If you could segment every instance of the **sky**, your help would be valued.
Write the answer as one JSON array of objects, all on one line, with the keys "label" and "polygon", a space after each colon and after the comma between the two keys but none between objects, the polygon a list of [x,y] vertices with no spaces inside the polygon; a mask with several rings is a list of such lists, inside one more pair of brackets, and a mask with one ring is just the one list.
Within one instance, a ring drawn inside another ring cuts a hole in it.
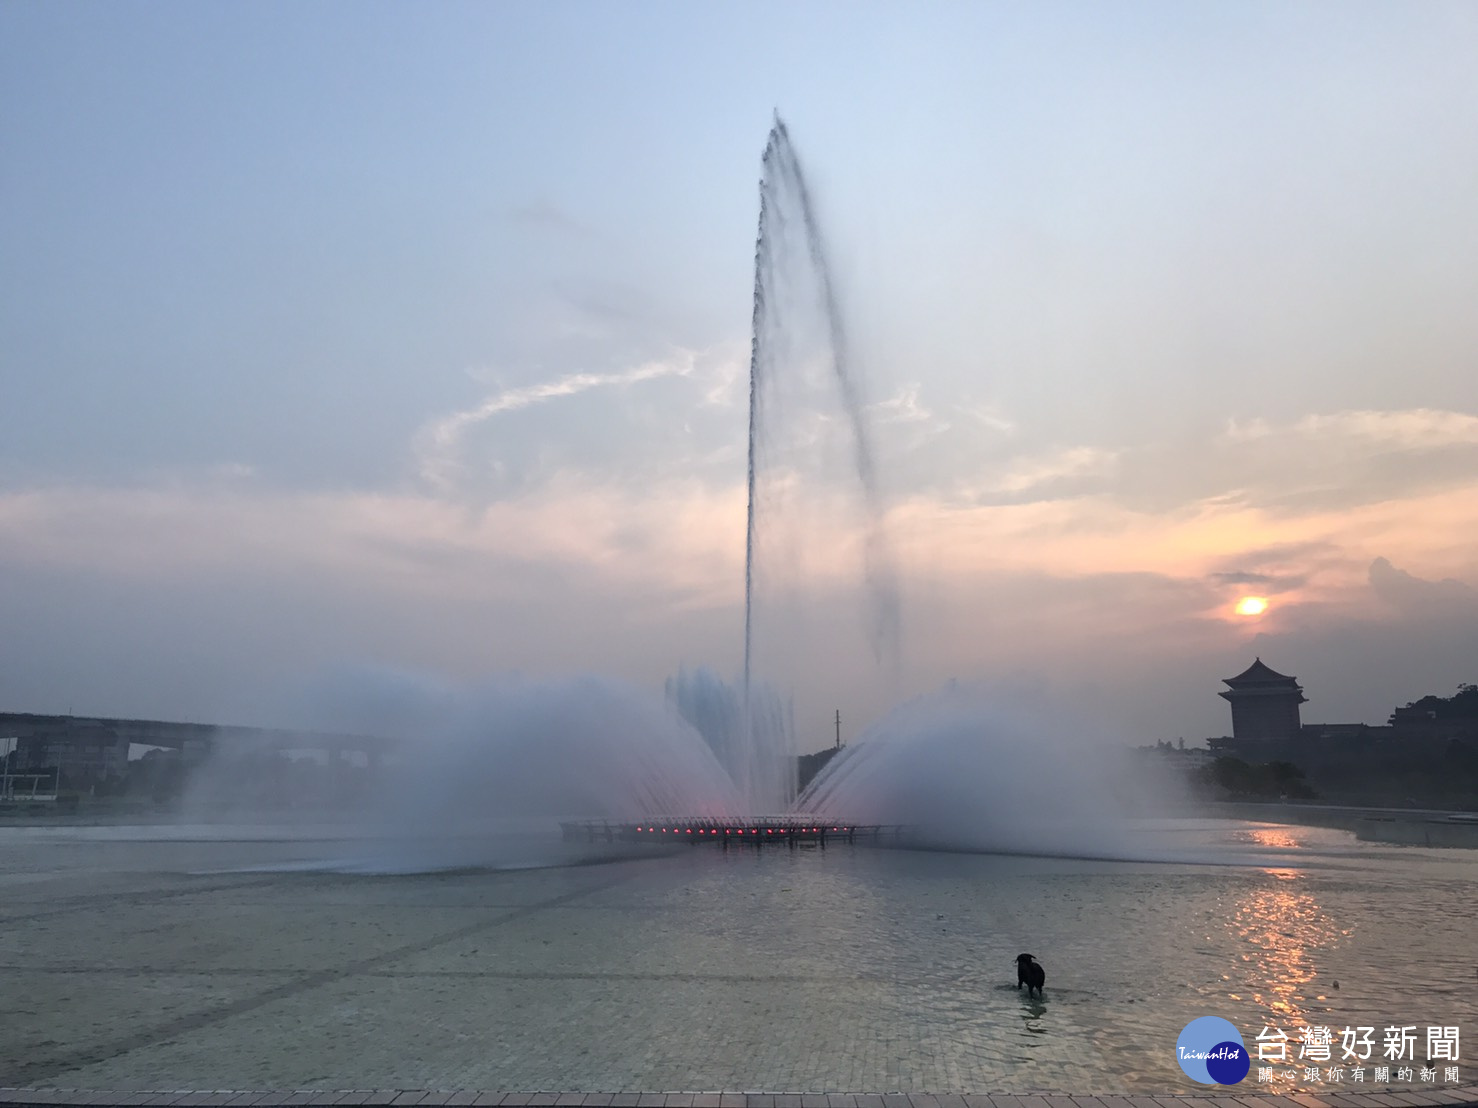
[{"label": "sky", "polygon": [[[1077,709],[1114,742],[1228,734],[1221,682],[1259,657],[1306,688],[1305,722],[1383,722],[1394,706],[1478,679],[1478,67],[1478,9],[1467,3],[355,4],[2,3],[0,24],[0,710],[292,725],[304,686],[348,670],[455,680],[601,673],[653,691],[684,665],[737,677],[742,657],[749,334],[760,155],[778,108],[817,194],[877,458],[882,530],[901,615],[896,644],[868,636],[864,512],[838,447],[836,398],[808,397],[820,457],[764,515],[772,541],[757,590],[762,672],[792,702],[800,748],[828,746],[839,707],[846,737],[897,704],[956,680]],[[1235,613],[1245,596],[1267,599],[1260,616]]]}]

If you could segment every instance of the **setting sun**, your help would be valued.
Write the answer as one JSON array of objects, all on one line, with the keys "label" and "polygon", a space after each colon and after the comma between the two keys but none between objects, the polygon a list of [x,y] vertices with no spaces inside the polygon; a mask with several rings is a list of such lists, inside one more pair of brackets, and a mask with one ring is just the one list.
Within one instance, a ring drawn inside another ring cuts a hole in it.
[{"label": "setting sun", "polygon": [[1238,601],[1235,608],[1237,614],[1245,616],[1257,616],[1263,614],[1268,609],[1268,602],[1265,597],[1245,596]]}]

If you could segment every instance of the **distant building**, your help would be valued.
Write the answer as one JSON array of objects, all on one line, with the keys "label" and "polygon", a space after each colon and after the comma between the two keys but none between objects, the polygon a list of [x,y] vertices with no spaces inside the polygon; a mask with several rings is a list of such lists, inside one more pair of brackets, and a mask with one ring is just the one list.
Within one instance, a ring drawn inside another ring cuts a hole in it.
[{"label": "distant building", "polygon": [[825,748],[812,754],[802,755],[796,759],[797,767],[798,793],[803,792],[824,767],[844,748],[840,746]]},{"label": "distant building", "polygon": [[1233,758],[1255,768],[1287,763],[1297,768],[1317,795],[1332,803],[1451,807],[1478,810],[1478,686],[1464,684],[1454,697],[1429,696],[1395,710],[1385,726],[1360,723],[1299,723],[1299,706],[1305,699],[1296,679],[1272,671],[1258,659],[1246,672],[1225,681],[1229,689],[1219,694],[1231,704],[1235,736],[1206,739],[1213,758]]},{"label": "distant building", "polygon": [[1463,684],[1456,695],[1446,698],[1428,695],[1403,707],[1395,708],[1389,720],[1390,729],[1415,739],[1438,742],[1455,741],[1471,743],[1478,742],[1478,685]]},{"label": "distant building", "polygon": [[1187,747],[1183,738],[1176,743],[1161,740],[1152,745],[1143,745],[1135,748],[1136,752],[1146,757],[1158,757],[1168,764],[1184,770],[1197,770],[1210,765],[1215,760],[1212,751],[1203,747]]},{"label": "distant building", "polygon": [[1228,689],[1218,694],[1230,703],[1233,717],[1233,738],[1239,742],[1282,742],[1296,738],[1301,731],[1300,706],[1306,699],[1295,678],[1278,673],[1262,663],[1259,656],[1249,668],[1233,678],[1223,679]]}]

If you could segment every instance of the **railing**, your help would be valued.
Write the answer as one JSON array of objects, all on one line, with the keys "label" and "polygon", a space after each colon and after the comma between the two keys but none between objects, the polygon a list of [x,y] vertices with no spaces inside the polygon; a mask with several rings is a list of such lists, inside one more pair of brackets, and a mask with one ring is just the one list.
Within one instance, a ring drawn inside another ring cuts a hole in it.
[{"label": "railing", "polygon": [[885,838],[900,838],[906,829],[903,825],[861,824],[800,814],[788,816],[742,817],[648,817],[638,821],[584,820],[561,822],[563,837],[568,841],[640,843],[656,844],[678,842],[752,846],[816,844],[824,847],[829,842],[879,841]]},{"label": "railing", "polygon": [[[55,802],[57,798],[56,777],[55,773],[31,774],[2,773],[0,777],[0,802],[33,803]],[[43,781],[47,783],[50,792],[40,792],[40,786]],[[28,791],[25,786],[26,782],[30,782]]]}]

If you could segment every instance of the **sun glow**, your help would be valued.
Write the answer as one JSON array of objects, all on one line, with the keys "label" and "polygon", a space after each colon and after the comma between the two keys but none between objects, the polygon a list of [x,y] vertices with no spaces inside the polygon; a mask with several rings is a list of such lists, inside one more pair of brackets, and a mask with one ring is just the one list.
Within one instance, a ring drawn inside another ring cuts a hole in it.
[{"label": "sun glow", "polygon": [[1244,616],[1258,616],[1264,613],[1268,607],[1268,602],[1266,598],[1253,596],[1245,596],[1238,601],[1235,607],[1236,614]]}]

